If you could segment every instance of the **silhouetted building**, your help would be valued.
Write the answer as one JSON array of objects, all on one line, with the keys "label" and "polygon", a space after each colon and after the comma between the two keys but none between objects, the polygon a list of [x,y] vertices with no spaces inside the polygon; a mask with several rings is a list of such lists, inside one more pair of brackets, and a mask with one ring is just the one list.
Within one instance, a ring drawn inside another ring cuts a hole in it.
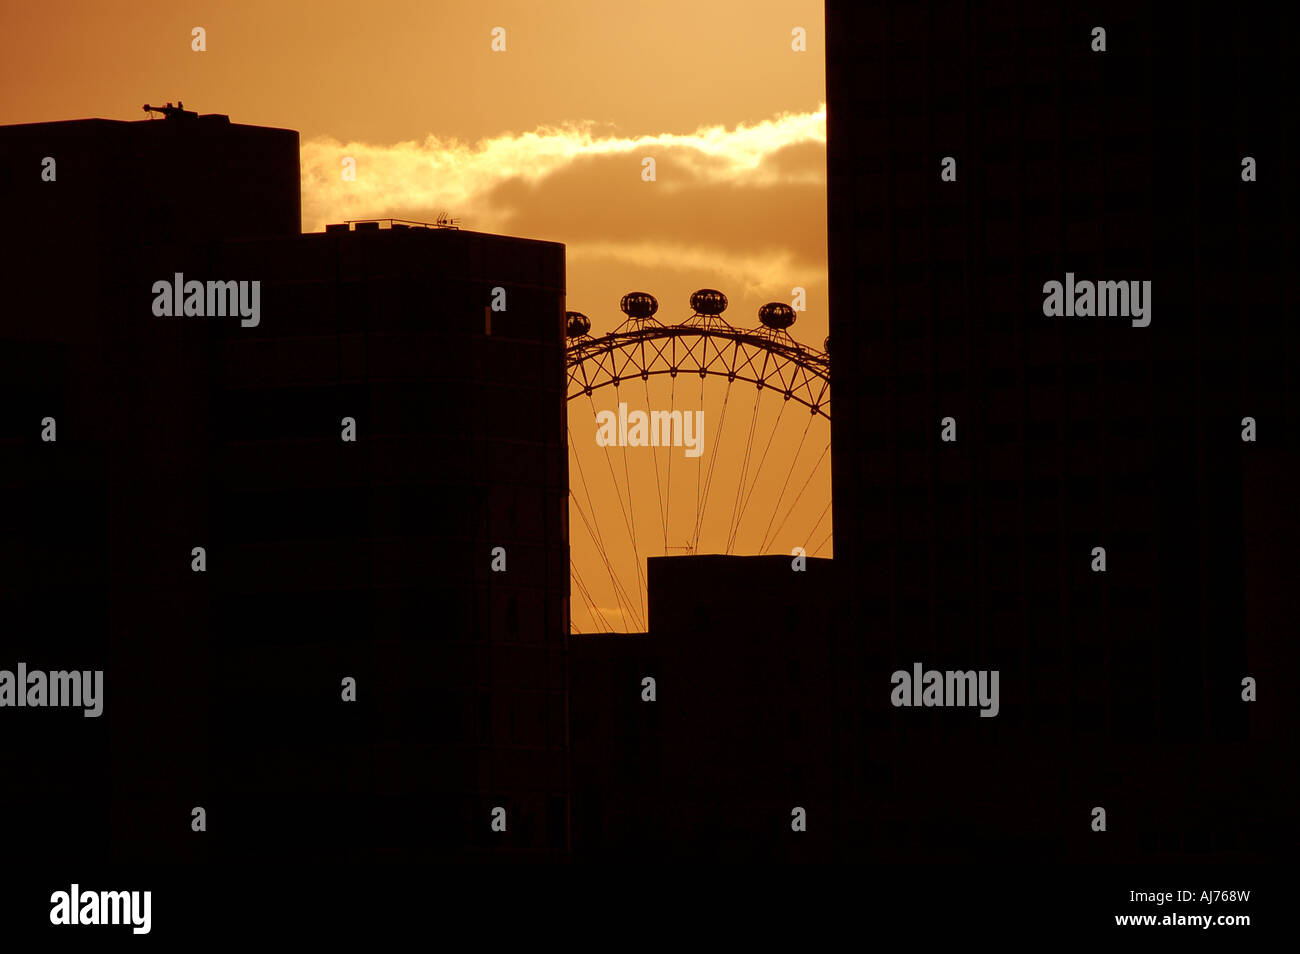
[{"label": "silhouetted building", "polygon": [[808,559],[804,571],[795,571],[787,556],[738,557],[713,555],[648,559],[649,634],[579,634],[571,637],[571,705],[575,860],[816,860],[830,857],[830,672],[831,560]]},{"label": "silhouetted building", "polygon": [[[1243,702],[1243,677],[1278,680],[1295,662],[1280,640],[1295,606],[1267,559],[1293,537],[1297,409],[1284,384],[1296,347],[1283,254],[1295,242],[1294,111],[1280,106],[1290,23],[1220,7],[1212,18],[1153,14],[1126,2],[1075,6],[960,2],[919,5],[828,1],[826,9],[835,564],[844,598],[835,651],[835,846],[840,857],[891,860],[1231,859],[1265,856],[1284,791],[1277,697]],[[894,707],[890,674],[918,663],[941,670],[1000,670],[1001,713],[984,720],[968,709]],[[1145,313],[1050,317],[1047,282],[1151,282]],[[1106,835],[1090,831],[1095,806],[1109,813]],[[1243,442],[1245,417],[1258,422],[1258,440]],[[1258,178],[1244,182],[1245,156],[1258,161]]]},{"label": "silhouetted building", "polygon": [[79,247],[91,264],[141,241],[174,241],[299,234],[300,226],[299,135],[293,130],[233,124],[226,115],[212,114],[190,119],[123,121],[98,119],[0,126],[0,199],[13,228],[20,223],[29,241],[5,243],[9,255],[39,255],[42,239],[57,240],[62,248]]},{"label": "silhouetted building", "polygon": [[[568,806],[565,658],[568,584],[563,245],[448,229],[365,226],[300,235],[297,134],[203,118],[121,123],[94,121],[0,128],[10,219],[0,263],[9,300],[0,334],[0,448],[7,519],[0,533],[0,601],[7,636],[0,668],[105,669],[104,716],[26,710],[0,720],[0,742],[25,769],[0,781],[4,817],[31,820],[17,837],[75,846],[76,858],[459,858],[566,854]],[[191,808],[207,811],[207,833],[191,833]],[[56,180],[41,180],[41,156],[57,158]],[[42,440],[44,418],[57,421],[57,442]],[[496,288],[504,289],[506,310],[490,312]],[[491,829],[496,807],[505,809],[505,832]]]}]

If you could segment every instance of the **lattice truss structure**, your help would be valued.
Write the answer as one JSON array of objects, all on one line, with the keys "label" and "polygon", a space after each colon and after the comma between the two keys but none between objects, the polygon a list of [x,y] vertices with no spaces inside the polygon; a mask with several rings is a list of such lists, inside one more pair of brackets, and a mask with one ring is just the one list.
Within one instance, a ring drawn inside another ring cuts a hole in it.
[{"label": "lattice truss structure", "polygon": [[766,327],[752,330],[740,330],[715,316],[695,316],[678,325],[664,325],[652,318],[628,320],[615,331],[597,339],[586,335],[571,340],[567,353],[568,399],[591,394],[596,390],[628,380],[666,374],[675,377],[681,374],[711,375],[749,382],[760,389],[768,388],[808,408],[810,412],[830,419],[829,354],[801,346],[785,330]]}]

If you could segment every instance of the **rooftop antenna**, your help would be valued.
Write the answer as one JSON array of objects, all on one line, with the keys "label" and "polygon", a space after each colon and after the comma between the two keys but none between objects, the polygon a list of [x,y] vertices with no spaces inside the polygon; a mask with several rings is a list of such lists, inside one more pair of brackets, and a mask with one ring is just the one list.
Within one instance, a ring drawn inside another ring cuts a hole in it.
[{"label": "rooftop antenna", "polygon": [[183,102],[178,100],[174,107],[169,101],[164,106],[156,107],[146,104],[143,106],[143,110],[150,114],[152,120],[152,113],[161,113],[165,119],[197,118],[197,112],[184,110],[183,106]]}]

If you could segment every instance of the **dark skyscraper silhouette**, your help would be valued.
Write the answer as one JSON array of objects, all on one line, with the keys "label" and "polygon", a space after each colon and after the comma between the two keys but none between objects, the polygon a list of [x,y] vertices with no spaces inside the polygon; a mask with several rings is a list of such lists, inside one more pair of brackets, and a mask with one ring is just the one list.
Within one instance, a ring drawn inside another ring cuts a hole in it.
[{"label": "dark skyscraper silhouette", "polygon": [[[7,298],[0,338],[0,438],[7,513],[1,535],[5,668],[104,670],[104,711],[5,710],[2,745],[26,769],[0,780],[3,816],[27,820],[10,838],[87,860],[550,857],[567,853],[567,489],[563,355],[564,247],[451,229],[365,226],[300,235],[298,134],[205,116],[125,123],[96,120],[0,128],[7,222],[1,265]],[[211,282],[258,283],[257,314],[161,314],[155,283],[204,282],[197,301],[211,308]],[[193,808],[205,809],[207,832],[191,832]],[[495,808],[505,809],[505,831],[490,829]],[[54,419],[56,440],[43,440],[44,419]]]},{"label": "dark skyscraper silhouette", "polygon": [[[573,639],[574,848],[577,858],[653,857],[918,862],[1254,861],[1274,857],[1293,785],[1279,694],[1256,700],[1248,682],[1282,689],[1296,660],[1283,635],[1295,614],[1286,574],[1296,518],[1286,490],[1296,474],[1296,406],[1285,386],[1297,339],[1282,317],[1290,297],[1281,255],[1294,244],[1294,187],[1286,146],[1295,121],[1276,112],[1274,42],[1252,23],[1159,23],[1125,6],[1080,12],[954,4],[925,6],[831,3],[826,7],[835,557],[801,579],[782,558],[671,558],[650,561],[650,633]],[[894,675],[922,670],[998,673],[997,705],[898,705]],[[1274,168],[1268,181],[1247,175],[1245,157]],[[1048,301],[1053,281],[1071,301],[1057,309]],[[656,678],[656,702],[640,697],[644,677]],[[792,829],[791,811],[807,809],[806,832]],[[1092,285],[1093,315],[1072,291]]]},{"label": "dark skyscraper silhouette", "polygon": [[[791,556],[702,556],[648,559],[649,631],[645,634],[596,634],[571,637],[574,857],[579,860],[812,861],[830,858],[831,738],[831,676],[832,560],[807,559],[803,571],[793,571]],[[802,831],[792,828],[796,808],[808,820]]]},{"label": "dark skyscraper silhouette", "polygon": [[[826,21],[835,560],[845,612],[836,634],[836,855],[887,860],[1241,860],[1269,857],[1292,790],[1280,715],[1294,663],[1292,589],[1278,566],[1293,565],[1297,417],[1292,378],[1297,345],[1286,251],[1295,247],[1294,111],[1279,101],[1292,31],[1244,10],[1146,12],[1129,4],[829,3]],[[988,720],[961,709],[893,707],[890,674],[919,662],[938,669],[1001,670],[1001,714]],[[1046,282],[1065,282],[1151,282],[1146,318],[1045,315]],[[1258,680],[1258,702],[1243,701],[1245,678]],[[1091,830],[1098,806],[1108,814],[1105,833]],[[1244,182],[1250,156],[1259,174]]]}]

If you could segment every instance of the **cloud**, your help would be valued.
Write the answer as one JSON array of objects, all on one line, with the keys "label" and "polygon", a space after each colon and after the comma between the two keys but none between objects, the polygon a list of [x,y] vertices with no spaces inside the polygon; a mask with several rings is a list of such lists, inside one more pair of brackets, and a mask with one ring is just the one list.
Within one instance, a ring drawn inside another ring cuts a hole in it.
[{"label": "cloud", "polygon": [[[687,133],[624,138],[612,127],[585,121],[485,139],[472,144],[430,135],[422,141],[379,145],[320,138],[302,145],[304,228],[318,232],[328,222],[371,217],[396,217],[430,221],[446,209],[467,228],[559,241],[568,245],[571,265],[587,259],[678,267],[707,265],[710,271],[754,287],[778,274],[796,273],[807,282],[825,275],[825,105],[812,112],[783,114],[751,125],[711,126]],[[656,158],[656,182],[641,181],[642,157]],[[356,182],[345,182],[340,175],[344,156],[356,159]]]},{"label": "cloud", "polygon": [[[798,267],[792,255],[786,252],[720,254],[715,247],[663,241],[621,242],[576,242],[568,247],[567,253],[570,263],[622,266],[630,275],[642,270],[661,275],[667,271],[699,276],[692,286],[709,286],[726,283],[716,281],[720,277],[731,279],[727,292],[735,304],[745,296],[761,295],[765,300],[788,298],[788,281],[774,280],[773,276],[795,276],[805,285],[825,283],[827,276],[824,264],[812,269]],[[757,324],[755,320],[732,313],[731,320],[740,324]],[[680,301],[660,302],[671,311],[682,311]],[[684,319],[688,313],[684,312],[672,320]]]}]

